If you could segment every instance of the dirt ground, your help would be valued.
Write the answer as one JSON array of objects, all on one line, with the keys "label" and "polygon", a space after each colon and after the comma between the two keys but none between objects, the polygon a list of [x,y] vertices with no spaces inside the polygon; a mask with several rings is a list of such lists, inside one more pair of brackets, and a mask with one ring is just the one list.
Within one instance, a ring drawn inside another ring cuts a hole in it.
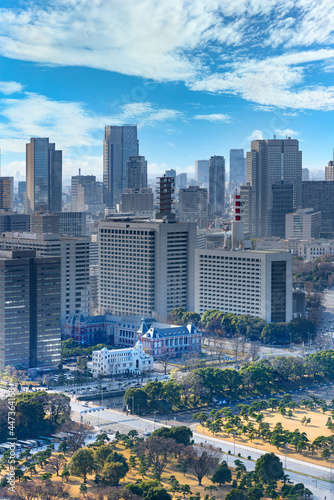
[{"label": "dirt ground", "polygon": [[[332,435],[331,431],[326,427],[327,420],[330,415],[329,411],[322,413],[321,409],[306,411],[302,409],[293,410],[293,417],[281,416],[275,409],[272,413],[270,410],[261,412],[265,415],[263,422],[269,423],[272,431],[278,421],[281,423],[284,429],[291,431],[298,430],[306,433],[310,443],[310,445],[317,436],[328,436]],[[278,449],[266,441],[257,438],[252,441],[243,436],[235,436],[235,442],[255,448],[259,448],[268,452],[273,452],[277,454],[285,454],[285,448]],[[296,452],[293,446],[289,445],[286,450],[287,455],[297,459],[314,463],[328,467],[330,462],[320,457],[320,453],[314,452],[313,456],[306,449],[302,454]],[[233,442],[233,436],[226,434],[220,433],[214,436],[225,440]],[[312,419],[309,425],[302,425],[300,421],[304,416]],[[203,428],[199,424],[196,428],[197,432],[203,433]],[[205,428],[204,434],[210,436],[214,435]],[[249,420],[255,422],[253,418]],[[255,423],[256,428],[259,425]]]},{"label": "dirt ground", "polygon": [[[194,476],[189,473],[183,475],[176,466],[176,461],[172,461],[163,473],[161,483],[168,491],[171,486],[167,479],[173,474],[182,486],[183,483],[189,485],[193,494],[200,492],[202,500],[207,493],[211,496],[210,491],[205,490],[205,486],[212,486],[213,484],[208,477],[204,477],[202,481],[202,486],[198,486],[198,482]],[[71,498],[78,497],[82,498],[82,494],[79,489],[84,479],[70,475],[69,480],[66,484]],[[148,480],[152,478],[152,473],[148,472],[144,478],[138,474],[138,464],[136,469],[131,469],[123,480],[120,481],[120,489],[127,485],[140,479]],[[87,485],[88,489],[87,494],[97,494],[98,489],[94,482],[95,472],[87,477]],[[220,487],[216,484],[218,491],[213,491],[213,495],[218,499],[223,499],[231,488],[230,484]],[[47,471],[53,473],[52,481],[61,481],[63,480],[55,475],[55,471],[47,465],[42,468],[35,468],[38,472],[37,476]],[[117,444],[113,449],[122,453],[128,461],[130,455],[130,451],[122,446]],[[173,495],[173,499],[178,500],[184,500],[180,492]],[[235,479],[235,475],[232,471],[232,480]],[[69,462],[68,454],[65,455]],[[33,479],[36,477],[35,473]]]}]

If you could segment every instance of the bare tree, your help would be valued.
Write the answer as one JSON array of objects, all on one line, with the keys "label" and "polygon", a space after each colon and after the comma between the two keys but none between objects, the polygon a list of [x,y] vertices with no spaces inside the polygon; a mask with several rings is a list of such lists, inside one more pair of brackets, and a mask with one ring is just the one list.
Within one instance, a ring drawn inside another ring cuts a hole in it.
[{"label": "bare tree", "polygon": [[162,473],[165,469],[170,461],[175,457],[175,454],[179,453],[183,447],[173,439],[160,437],[156,436],[152,436],[152,437],[142,444],[139,449],[139,455],[144,456],[148,459],[152,466],[154,470],[155,477],[160,480]]},{"label": "bare tree", "polygon": [[201,486],[203,477],[207,475],[216,467],[219,462],[219,457],[218,453],[214,451],[208,450],[195,446],[188,446],[183,450],[182,455],[183,459],[185,460],[189,468],[197,479],[199,486]]},{"label": "bare tree", "polygon": [[251,361],[255,361],[257,359],[259,351],[260,351],[260,346],[254,342],[250,342],[249,353],[249,357]]}]

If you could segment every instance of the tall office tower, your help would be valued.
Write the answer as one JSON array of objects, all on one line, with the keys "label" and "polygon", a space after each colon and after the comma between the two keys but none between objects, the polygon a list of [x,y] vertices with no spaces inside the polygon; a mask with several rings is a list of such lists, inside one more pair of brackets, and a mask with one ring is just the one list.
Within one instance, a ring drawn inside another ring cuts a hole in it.
[{"label": "tall office tower", "polygon": [[147,187],[147,162],[144,156],[130,156],[129,160],[126,163],[126,187],[130,189],[139,189]]},{"label": "tall office tower", "polygon": [[285,237],[286,239],[297,238],[303,240],[314,238],[319,238],[321,229],[321,212],[317,212],[310,208],[306,208],[304,209],[300,209],[293,213],[287,214],[285,218],[286,224],[286,230]]},{"label": "tall office tower", "polygon": [[299,141],[289,138],[282,140],[273,139],[269,140],[260,140],[252,141],[251,146],[251,151],[247,153],[246,179],[249,191],[248,196],[243,198],[251,200],[252,205],[251,209],[247,208],[252,217],[248,224],[250,233],[252,237],[260,237],[271,236],[269,216],[271,212],[273,204],[273,191],[272,186],[276,183],[284,182],[293,185],[293,206],[295,210],[301,207],[302,163],[302,153],[299,149]]},{"label": "tall office tower", "polygon": [[186,187],[187,185],[187,173],[181,173],[176,176],[175,181],[176,187]]},{"label": "tall office tower", "polygon": [[231,189],[235,187],[236,185],[240,186],[241,183],[245,183],[246,179],[246,159],[244,155],[244,149],[230,149],[230,175],[229,188]]},{"label": "tall office tower", "polygon": [[309,181],[309,169],[307,168],[302,168],[302,181]]},{"label": "tall office tower", "polygon": [[19,249],[26,250],[35,250],[38,255],[45,256],[61,257],[61,317],[63,322],[67,316],[81,312],[90,315],[89,262],[89,238],[61,237],[59,235],[49,234],[21,233],[4,233],[0,238],[0,248],[7,250]]},{"label": "tall office tower", "polygon": [[302,208],[312,207],[316,211],[321,211],[321,232],[320,236],[323,238],[334,238],[334,181],[306,181],[302,183]]},{"label": "tall office tower", "polygon": [[196,246],[196,223],[170,222],[166,218],[155,221],[141,221],[127,217],[118,217],[99,223],[99,307],[102,312],[110,311],[114,314],[122,316],[136,314],[153,315],[158,319],[165,320],[173,308],[182,307],[188,310],[193,310],[194,276],[194,253]]},{"label": "tall office tower", "polygon": [[325,167],[325,181],[334,181],[334,161],[329,161],[327,165]]},{"label": "tall office tower", "polygon": [[292,291],[293,287],[292,254],[285,252],[280,253],[276,251],[232,251],[221,249],[197,249],[195,260],[195,311],[200,314],[210,309],[237,314],[247,314],[257,317],[261,317],[268,322],[289,322],[292,318]]},{"label": "tall office tower", "polygon": [[105,139],[103,145],[103,184],[104,188],[103,195],[103,203],[109,208],[115,208],[116,204],[120,203],[123,190],[126,186],[126,163],[130,156],[138,156],[139,152],[139,145],[137,137],[137,125],[125,125],[121,126],[105,126]]},{"label": "tall office tower", "polygon": [[38,367],[57,367],[61,361],[61,333],[60,300],[61,290],[60,257],[36,257],[36,251],[28,251],[14,250],[12,251],[0,251],[0,286],[1,290],[0,301],[1,320],[0,325],[0,370],[3,371],[8,365],[17,367],[21,365],[24,369]]},{"label": "tall office tower", "polygon": [[46,233],[59,234],[59,216],[53,214],[40,212],[36,212],[36,213],[30,216],[30,233],[36,233],[41,234]]},{"label": "tall office tower", "polygon": [[272,205],[269,214],[269,232],[271,236],[275,236],[284,239],[285,237],[285,216],[293,211],[293,185],[280,182],[281,183],[276,183],[271,186],[272,191],[271,195],[272,199]]},{"label": "tall office tower", "polygon": [[211,215],[221,215],[224,213],[225,199],[225,158],[222,156],[212,156],[209,161],[209,199],[210,211]]},{"label": "tall office tower", "polygon": [[153,193],[151,188],[145,188],[135,189],[133,188],[125,189],[122,195],[122,199],[120,211],[127,213],[131,212],[137,215],[145,214],[150,217],[153,216]]},{"label": "tall office tower", "polygon": [[209,183],[209,160],[196,160],[195,163],[195,179],[199,184],[200,185],[207,183]]},{"label": "tall office tower", "polygon": [[12,211],[13,209],[14,193],[14,178],[12,177],[0,177],[0,210],[7,211]]},{"label": "tall office tower", "polygon": [[201,229],[206,228],[208,224],[208,190],[197,186],[191,186],[191,187],[180,189],[179,194],[179,207],[178,220],[185,222],[196,222],[198,227]]},{"label": "tall office tower", "polygon": [[42,205],[48,211],[62,211],[62,150],[55,150],[55,143],[49,143],[49,138],[31,138],[30,143],[26,145],[26,213],[32,214],[40,210]]},{"label": "tall office tower", "polygon": [[25,203],[26,191],[26,181],[22,181],[18,182],[18,198],[19,202],[23,204]]}]

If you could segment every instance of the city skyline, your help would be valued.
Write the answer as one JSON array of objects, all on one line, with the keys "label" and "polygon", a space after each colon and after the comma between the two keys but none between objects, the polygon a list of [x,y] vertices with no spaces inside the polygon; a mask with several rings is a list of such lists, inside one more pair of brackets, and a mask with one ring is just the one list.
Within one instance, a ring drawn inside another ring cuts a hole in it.
[{"label": "city skyline", "polygon": [[168,4],[146,0],[139,3],[129,0],[113,8],[104,0],[91,5],[83,0],[74,0],[69,8],[66,0],[39,2],[35,1],[10,2],[5,0],[2,5],[0,61],[1,72],[0,93],[0,125],[3,175],[25,170],[24,145],[32,137],[50,137],[64,153],[64,179],[68,179],[81,168],[83,175],[93,174],[102,179],[102,144],[105,125],[138,124],[141,154],[147,158],[149,176],[161,175],[168,167],[193,175],[195,162],[215,155],[229,158],[230,149],[248,150],[252,139],[283,138],[287,135],[300,140],[303,153],[303,166],[313,171],[323,169],[332,157],[333,142],[330,111],[334,109],[334,89],[333,85],[334,55],[332,31],[334,7],[323,0],[315,4],[310,0],[294,0],[287,5],[279,0],[226,3],[222,1],[215,3],[194,1],[191,5],[179,0],[175,2],[172,17]]}]

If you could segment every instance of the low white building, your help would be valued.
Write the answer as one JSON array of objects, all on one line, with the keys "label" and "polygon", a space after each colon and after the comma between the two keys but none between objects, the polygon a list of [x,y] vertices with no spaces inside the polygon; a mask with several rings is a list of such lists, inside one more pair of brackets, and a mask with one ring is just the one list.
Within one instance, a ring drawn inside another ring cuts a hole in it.
[{"label": "low white building", "polygon": [[92,371],[94,378],[101,374],[104,375],[116,375],[130,373],[140,373],[144,371],[149,371],[153,370],[153,358],[144,352],[142,343],[139,341],[131,348],[109,350],[105,348],[98,350],[92,352],[92,362],[88,362],[88,368]]},{"label": "low white building", "polygon": [[298,248],[298,255],[303,258],[307,261],[311,261],[326,254],[334,255],[334,240],[322,239],[318,240],[312,239],[308,239],[310,240],[300,241]]}]

